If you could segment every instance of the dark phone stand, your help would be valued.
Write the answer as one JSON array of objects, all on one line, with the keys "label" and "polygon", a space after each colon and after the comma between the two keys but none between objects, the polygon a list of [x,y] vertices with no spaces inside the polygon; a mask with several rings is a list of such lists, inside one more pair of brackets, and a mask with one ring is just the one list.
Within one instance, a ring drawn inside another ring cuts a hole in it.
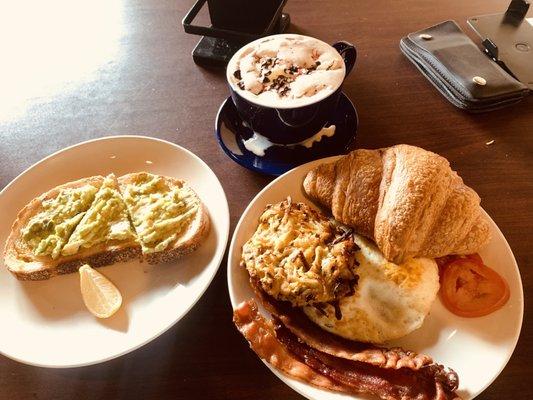
[{"label": "dark phone stand", "polygon": [[207,0],[198,0],[183,19],[182,24],[186,33],[194,34],[203,36],[194,49],[192,53],[193,59],[196,64],[204,66],[222,67],[226,65],[236,51],[245,44],[264,36],[284,32],[290,23],[290,15],[282,12],[282,10],[287,0],[281,1],[264,31],[258,34],[227,29],[223,29],[212,26],[207,27],[203,26],[193,25],[194,19],[203,7]]},{"label": "dark phone stand", "polygon": [[485,53],[511,75],[524,84],[533,90],[533,25],[528,22],[525,18],[530,6],[529,2],[525,0],[512,0],[506,12],[504,13],[478,16],[469,18],[467,21],[470,26],[481,38]]}]

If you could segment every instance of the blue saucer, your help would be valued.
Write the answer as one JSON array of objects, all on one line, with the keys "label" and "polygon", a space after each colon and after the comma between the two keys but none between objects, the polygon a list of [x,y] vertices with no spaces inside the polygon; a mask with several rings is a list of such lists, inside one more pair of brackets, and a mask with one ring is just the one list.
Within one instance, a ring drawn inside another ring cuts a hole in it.
[{"label": "blue saucer", "polygon": [[239,116],[231,98],[227,98],[221,106],[216,117],[215,133],[220,146],[230,158],[245,168],[264,174],[278,176],[300,165],[313,160],[334,155],[344,154],[349,151],[354,143],[358,124],[358,117],[355,107],[346,95],[342,93],[335,113],[325,126],[336,125],[335,134],[330,137],[323,137],[321,141],[315,143],[309,149],[302,146],[288,147],[273,146],[267,149],[264,156],[258,156],[245,148],[243,141],[252,137],[253,131],[244,125],[242,120]]}]

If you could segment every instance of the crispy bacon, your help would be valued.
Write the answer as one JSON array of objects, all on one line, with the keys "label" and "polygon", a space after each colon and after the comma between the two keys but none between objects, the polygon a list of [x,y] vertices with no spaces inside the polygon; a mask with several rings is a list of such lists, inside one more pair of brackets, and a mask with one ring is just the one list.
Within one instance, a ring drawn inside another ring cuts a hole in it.
[{"label": "crispy bacon", "polygon": [[275,335],[273,324],[262,317],[258,312],[256,302],[250,299],[250,301],[241,303],[238,308],[234,310],[233,320],[238,329],[248,341],[256,354],[270,364],[288,375],[316,386],[336,391],[344,392],[348,391],[343,385],[339,384],[327,377],[316,372],[304,363],[299,361],[294,357],[280,344]]},{"label": "crispy bacon", "polygon": [[[373,394],[385,400],[441,400],[460,399],[455,393],[457,385],[456,375],[448,373],[439,365],[426,362],[422,365],[414,364],[416,368],[398,367],[398,363],[388,367],[386,362],[360,361],[354,361],[352,357],[341,358],[309,346],[297,337],[280,319],[276,319],[274,324],[267,321],[259,314],[254,299],[241,304],[234,312],[234,321],[238,328],[250,343],[253,350],[263,359],[290,376],[323,388],[339,392]],[[364,344],[354,343],[354,348],[358,347],[360,351],[364,351]],[[344,348],[341,353],[347,355],[353,350]],[[326,348],[333,349],[330,343]]]},{"label": "crispy bacon", "polygon": [[438,372],[440,366],[434,365],[428,366],[415,371],[408,368],[390,369],[382,368],[363,362],[349,360],[333,356],[309,347],[280,323],[276,323],[275,328],[276,337],[286,347],[290,353],[313,369],[336,382],[352,388],[354,392],[374,395],[385,400],[409,399],[424,400],[445,400],[458,399],[457,395],[446,387],[447,383]]}]

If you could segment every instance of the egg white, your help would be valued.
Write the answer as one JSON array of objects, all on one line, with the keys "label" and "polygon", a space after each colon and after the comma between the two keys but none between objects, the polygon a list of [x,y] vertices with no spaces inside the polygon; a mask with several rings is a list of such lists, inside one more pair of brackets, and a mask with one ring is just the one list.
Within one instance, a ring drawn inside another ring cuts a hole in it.
[{"label": "egg white", "polygon": [[426,258],[413,258],[400,265],[393,264],[387,261],[373,242],[355,234],[355,241],[360,248],[356,256],[359,266],[356,271],[360,278],[353,295],[342,298],[339,302],[342,318],[338,321],[335,316],[335,308],[329,304],[321,311],[312,306],[303,307],[304,311],[309,318],[324,329],[340,336],[353,340],[365,342],[380,343],[407,335],[421,326],[430,309],[439,289],[438,267],[434,260]]}]

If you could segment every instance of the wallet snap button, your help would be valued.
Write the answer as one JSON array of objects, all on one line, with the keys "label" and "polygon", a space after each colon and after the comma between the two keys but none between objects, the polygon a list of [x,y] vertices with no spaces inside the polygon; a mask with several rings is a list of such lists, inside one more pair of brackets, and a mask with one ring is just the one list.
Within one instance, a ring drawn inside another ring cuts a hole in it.
[{"label": "wallet snap button", "polygon": [[475,84],[482,86],[486,85],[487,82],[486,81],[483,77],[478,76],[474,76],[473,79],[472,79]]},{"label": "wallet snap button", "polygon": [[433,37],[431,35],[424,33],[425,34],[420,34],[419,37],[424,40],[431,40]]}]

